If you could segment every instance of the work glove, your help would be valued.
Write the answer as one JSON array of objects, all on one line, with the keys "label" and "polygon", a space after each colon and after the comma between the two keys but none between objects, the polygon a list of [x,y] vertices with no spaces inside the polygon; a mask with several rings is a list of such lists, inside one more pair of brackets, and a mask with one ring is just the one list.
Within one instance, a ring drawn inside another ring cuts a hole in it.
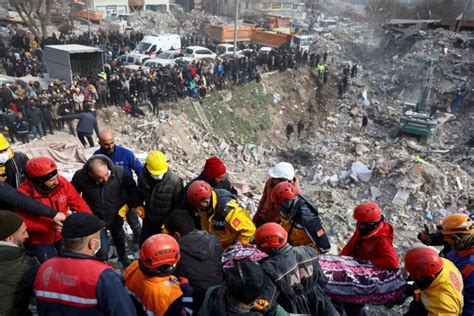
[{"label": "work glove", "polygon": [[136,212],[139,217],[143,219],[144,219],[145,215],[145,210],[144,206],[137,206],[136,208]]},{"label": "work glove", "polygon": [[128,213],[129,209],[128,205],[124,204],[126,205],[124,205],[119,209],[118,214],[121,218],[126,219],[126,214]]}]

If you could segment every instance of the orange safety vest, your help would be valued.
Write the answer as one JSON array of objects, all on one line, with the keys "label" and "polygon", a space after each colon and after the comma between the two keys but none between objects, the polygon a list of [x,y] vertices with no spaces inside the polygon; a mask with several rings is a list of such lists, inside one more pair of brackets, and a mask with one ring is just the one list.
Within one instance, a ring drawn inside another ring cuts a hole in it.
[{"label": "orange safety vest", "polygon": [[136,260],[124,271],[124,278],[126,287],[137,299],[143,306],[147,314],[152,313],[157,316],[163,316],[171,305],[178,299],[180,299],[183,295],[178,279],[172,275],[163,277],[150,277],[146,275],[139,269],[138,260]]}]

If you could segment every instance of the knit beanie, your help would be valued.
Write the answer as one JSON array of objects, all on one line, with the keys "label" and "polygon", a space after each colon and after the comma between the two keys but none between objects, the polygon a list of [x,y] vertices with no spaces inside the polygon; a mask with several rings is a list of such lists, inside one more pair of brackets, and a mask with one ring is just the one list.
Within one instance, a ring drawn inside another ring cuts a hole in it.
[{"label": "knit beanie", "polygon": [[207,158],[204,168],[204,176],[205,180],[212,180],[216,178],[225,174],[226,172],[226,168],[223,162],[217,157],[212,157],[208,159]]},{"label": "knit beanie", "polygon": [[235,266],[225,271],[225,283],[231,296],[238,301],[246,304],[250,304],[258,298],[265,285],[265,279],[263,271],[258,263],[256,263],[249,259],[244,259],[236,262]]},{"label": "knit beanie", "polygon": [[0,240],[4,240],[8,237],[12,235],[19,229],[23,222],[22,218],[17,214],[11,211],[0,210]]}]

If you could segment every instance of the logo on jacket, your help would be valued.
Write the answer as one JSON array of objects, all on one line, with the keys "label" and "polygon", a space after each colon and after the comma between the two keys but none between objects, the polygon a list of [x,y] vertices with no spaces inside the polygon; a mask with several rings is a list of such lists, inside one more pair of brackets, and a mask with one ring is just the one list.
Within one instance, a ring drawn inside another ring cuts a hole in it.
[{"label": "logo on jacket", "polygon": [[219,230],[224,231],[226,227],[224,226],[226,225],[225,221],[220,221],[212,219],[211,222],[211,224],[215,230]]},{"label": "logo on jacket", "polygon": [[61,203],[65,203],[67,199],[65,195],[61,194],[59,197],[59,202]]},{"label": "logo on jacket", "polygon": [[43,282],[46,287],[48,287],[49,283],[50,280],[52,275],[53,269],[52,267],[49,267],[45,269],[42,276]]},{"label": "logo on jacket", "polygon": [[314,272],[314,269],[312,265],[308,265],[308,266],[298,266],[294,273],[290,275],[290,283],[292,287],[297,284],[300,284],[302,279],[312,276]]}]

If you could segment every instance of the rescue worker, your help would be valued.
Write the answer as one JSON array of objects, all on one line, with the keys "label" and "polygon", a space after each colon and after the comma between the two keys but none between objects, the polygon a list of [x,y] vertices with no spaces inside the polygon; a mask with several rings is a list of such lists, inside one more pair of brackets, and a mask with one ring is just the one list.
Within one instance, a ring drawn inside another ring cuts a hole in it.
[{"label": "rescue worker", "polygon": [[215,234],[219,238],[224,249],[238,241],[244,244],[249,243],[256,229],[250,218],[248,211],[240,206],[236,199],[236,196],[225,190],[217,189],[213,190],[207,182],[203,181],[196,181],[192,183],[187,192],[187,198],[190,204],[198,210],[201,221],[201,228]]},{"label": "rescue worker", "polygon": [[[353,217],[357,222],[355,231],[350,240],[341,251],[341,255],[346,256],[350,256],[362,260],[367,260],[371,262],[380,269],[395,270],[399,268],[399,259],[393,245],[394,231],[393,227],[385,221],[380,208],[378,204],[371,202],[366,202],[356,206],[353,213]],[[364,305],[358,304],[352,304],[346,303],[342,305],[348,316],[366,315],[363,309]]]},{"label": "rescue worker", "polygon": [[278,304],[271,312],[261,308],[265,306],[258,299],[265,285],[265,275],[260,265],[249,259],[243,259],[236,262],[235,266],[225,270],[225,284],[212,287],[207,291],[203,305],[197,316],[230,315],[243,315],[256,316],[261,315],[280,316],[284,316],[289,314]]},{"label": "rescue worker", "polygon": [[[91,209],[71,184],[65,178],[58,174],[55,162],[50,157],[35,157],[28,161],[26,165],[26,172],[28,179],[21,184],[18,191],[53,209],[57,212],[62,212],[66,217],[69,210],[81,212],[91,213]],[[20,209],[16,211],[23,218],[28,229],[29,238],[26,245],[38,259],[41,263],[58,255],[62,248],[62,243],[61,226],[56,224],[51,218],[44,217],[33,214]]]},{"label": "rescue worker", "polygon": [[414,298],[410,305],[409,310],[403,315],[410,316],[438,315],[455,316],[460,315],[462,311],[463,301],[462,295],[463,283],[461,274],[452,262],[439,256],[436,250],[426,247],[417,247],[408,251],[405,256],[405,268],[411,278],[415,283]]},{"label": "rescue worker", "polygon": [[266,182],[263,191],[257,210],[253,218],[253,220],[257,227],[268,222],[280,222],[280,206],[272,201],[272,195],[271,193],[273,189],[278,183],[285,182],[289,182],[293,184],[296,194],[301,195],[303,193],[299,185],[299,182],[295,176],[295,171],[293,166],[287,162],[279,162],[273,167],[269,169],[268,173],[269,177]]},{"label": "rescue worker", "polygon": [[162,227],[168,214],[174,209],[178,208],[181,204],[183,184],[182,181],[169,167],[166,157],[161,151],[153,150],[147,155],[145,167],[138,177],[138,185],[139,191],[145,202],[145,214],[142,215],[143,221],[142,232],[140,238],[140,245],[151,236],[162,232]]},{"label": "rescue worker", "polygon": [[273,202],[280,206],[280,218],[282,226],[288,233],[288,243],[293,246],[307,245],[316,249],[321,253],[325,253],[329,251],[331,247],[329,240],[324,229],[316,206],[314,205],[303,196],[297,194],[293,184],[289,182],[281,182],[274,187],[271,194]]},{"label": "rescue worker", "polygon": [[122,278],[106,263],[94,256],[101,249],[100,231],[105,227],[105,223],[92,214],[82,213],[74,213],[66,219],[63,226],[64,250],[60,257],[53,258],[42,264],[38,272],[34,283],[37,311],[40,316],[81,315],[88,315],[135,316],[136,312],[132,301],[126,291],[122,282]]},{"label": "rescue worker", "polygon": [[474,315],[474,227],[472,219],[468,215],[464,214],[456,213],[447,216],[443,221],[439,229],[443,235],[445,242],[451,246],[451,249],[446,256],[447,259],[454,263],[461,273],[463,278],[464,288],[464,305],[462,314],[463,316]]},{"label": "rescue worker", "polygon": [[128,204],[134,207],[138,208],[142,206],[142,201],[135,182],[132,177],[128,176],[122,167],[114,165],[110,159],[103,155],[94,155],[84,164],[83,168],[76,171],[71,182],[74,186],[82,195],[85,200],[90,206],[94,215],[105,222],[107,228],[101,231],[101,256],[106,260],[108,259],[109,245],[107,231],[109,229],[116,247],[118,259],[123,266],[127,266],[131,263],[126,254],[126,237],[123,228],[123,219],[119,213],[121,208]]},{"label": "rescue worker", "polygon": [[[128,176],[133,177],[133,170],[138,177],[144,166],[135,156],[132,151],[124,147],[115,144],[114,136],[110,130],[102,130],[99,134],[99,142],[100,148],[93,153],[96,155],[101,154],[107,156],[116,165],[122,167],[125,172]],[[132,230],[134,237],[134,241],[138,244],[141,232],[141,225],[138,218],[136,210],[132,207],[128,207],[126,213],[126,219]]]},{"label": "rescue worker", "polygon": [[202,304],[207,289],[213,286],[222,284],[222,272],[221,268],[222,248],[220,241],[217,236],[206,231],[195,229],[193,220],[186,210],[174,210],[168,217],[165,223],[165,228],[169,234],[175,237],[180,247],[180,257],[175,273],[176,276],[184,277],[189,280],[189,283],[193,290],[193,312],[197,313]]},{"label": "rescue worker", "polygon": [[156,234],[147,239],[141,247],[139,260],[135,260],[124,272],[125,285],[127,289],[131,294],[139,315],[154,315],[158,316],[169,315],[184,315],[184,307],[183,300],[184,294],[180,284],[181,280],[172,275],[180,258],[180,249],[178,244],[172,236],[164,234]]},{"label": "rescue worker", "polygon": [[267,274],[267,281],[261,297],[272,305],[276,302],[280,305],[288,312],[292,314],[319,315],[339,315],[331,301],[326,295],[324,291],[327,280],[321,270],[318,260],[318,254],[316,250],[307,246],[294,247],[288,244],[288,233],[282,226],[276,223],[266,223],[259,227],[256,232],[255,238],[257,246],[269,256],[261,261],[262,270]]},{"label": "rescue worker", "polygon": [[0,134],[0,167],[4,167],[4,174],[6,175],[6,179],[4,181],[13,187],[18,188],[21,183],[26,179],[25,167],[28,160],[28,157],[23,153],[19,152],[15,152],[11,149],[8,141],[1,132]]},{"label": "rescue worker", "polygon": [[[211,157],[206,160],[203,170],[198,176],[190,181],[185,187],[183,196],[186,196],[188,190],[191,184],[196,181],[204,181],[210,184],[213,189],[224,189],[237,196],[237,190],[233,186],[227,176],[227,170],[225,164],[217,157]],[[185,198],[185,208],[189,211],[193,218],[196,227],[200,227],[200,219],[198,213],[193,213],[194,207],[188,203]]]}]

